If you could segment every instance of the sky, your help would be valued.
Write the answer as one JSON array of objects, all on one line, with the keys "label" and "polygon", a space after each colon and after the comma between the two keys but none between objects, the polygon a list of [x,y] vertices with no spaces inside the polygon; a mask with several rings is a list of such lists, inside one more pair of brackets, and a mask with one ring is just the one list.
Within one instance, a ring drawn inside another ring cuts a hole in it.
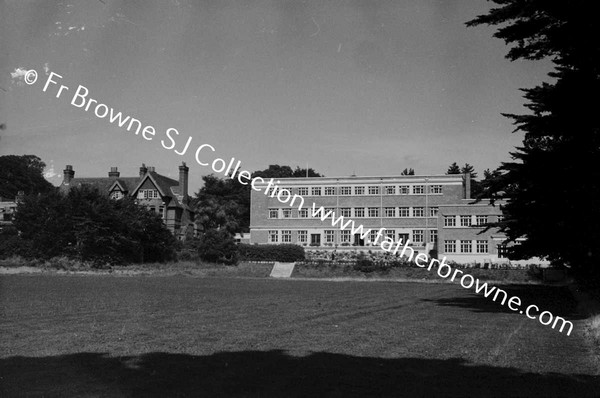
[{"label": "sky", "polygon": [[[176,179],[182,160],[190,166],[190,191],[197,191],[210,168],[198,165],[193,155],[199,144],[209,144],[216,149],[205,157],[241,160],[243,170],[263,170],[271,164],[310,167],[327,176],[372,175],[398,175],[405,168],[413,168],[417,174],[443,174],[452,162],[473,164],[479,173],[510,160],[509,152],[521,143],[523,137],[501,113],[527,113],[519,88],[532,87],[548,79],[549,63],[506,60],[507,46],[493,36],[493,27],[467,28],[464,23],[489,10],[490,3],[483,0],[425,0],[253,1],[134,0],[60,1],[6,0],[0,3],[0,98],[0,155],[36,154],[47,164],[46,177],[59,185],[65,165],[72,165],[78,177],[106,176],[111,166],[118,166],[122,176],[136,176],[142,163]],[[69,103],[79,85],[87,87],[90,98],[154,127],[157,132],[151,141],[82,109]],[[177,150],[192,136],[189,152],[182,156],[160,146],[167,128],[177,128]],[[24,82],[24,71],[33,69],[38,73],[38,80],[30,86]],[[45,92],[43,87],[51,71],[63,76]],[[60,83],[70,88],[55,98]]]}]

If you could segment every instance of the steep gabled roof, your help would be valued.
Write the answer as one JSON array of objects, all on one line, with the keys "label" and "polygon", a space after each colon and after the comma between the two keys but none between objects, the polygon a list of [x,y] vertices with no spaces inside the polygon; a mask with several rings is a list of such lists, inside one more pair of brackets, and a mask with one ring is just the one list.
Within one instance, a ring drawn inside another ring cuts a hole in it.
[{"label": "steep gabled roof", "polygon": [[116,185],[118,185],[122,191],[131,192],[137,185],[141,178],[137,177],[125,177],[123,178],[111,179],[115,181],[110,186],[108,191],[112,191]]},{"label": "steep gabled roof", "polygon": [[129,194],[134,195],[142,186],[148,178],[158,190],[161,196],[168,197],[173,197],[173,194],[171,190],[171,186],[178,186],[179,182],[175,180],[161,175],[153,171],[149,171],[138,183],[135,187]]}]

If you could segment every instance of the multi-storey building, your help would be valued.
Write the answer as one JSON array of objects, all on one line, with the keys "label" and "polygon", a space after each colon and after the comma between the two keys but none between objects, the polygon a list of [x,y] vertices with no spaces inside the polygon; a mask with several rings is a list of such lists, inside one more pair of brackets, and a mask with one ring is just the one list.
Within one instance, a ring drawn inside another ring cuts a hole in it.
[{"label": "multi-storey building", "polygon": [[12,222],[17,205],[17,200],[10,201],[6,201],[0,196],[0,232],[4,228],[12,225]]},{"label": "multi-storey building", "polygon": [[[408,243],[416,250],[424,251],[432,255],[462,262],[498,261],[498,247],[504,238],[496,229],[485,230],[483,224],[495,221],[502,215],[499,203],[493,206],[486,202],[474,203],[470,196],[470,174],[449,175],[370,177],[355,177],[282,178],[277,181],[277,186],[303,198],[305,203],[298,209],[298,200],[291,206],[280,202],[276,195],[264,194],[268,184],[257,184],[251,195],[251,243],[292,243],[314,248],[327,248],[348,249],[365,248],[377,250],[382,240],[376,237],[380,230],[384,229],[382,236]],[[318,209],[322,205],[325,210],[354,221],[355,228],[362,224],[364,231],[371,229],[364,240],[360,233],[352,234],[351,226],[342,230],[338,226],[332,226],[331,217],[323,221],[318,216],[312,217],[313,202]]]},{"label": "multi-storey building", "polygon": [[71,165],[67,165],[64,171],[63,181],[60,186],[61,191],[66,192],[72,188],[86,185],[97,188],[111,198],[117,200],[127,196],[133,197],[140,206],[144,206],[160,215],[168,229],[180,240],[195,233],[194,212],[190,205],[191,200],[188,194],[188,178],[189,168],[183,163],[179,168],[179,180],[175,180],[157,173],[153,167],[146,167],[143,163],[139,170],[139,175],[135,177],[121,177],[117,167],[112,167],[107,177],[81,178],[75,178],[75,171]]}]

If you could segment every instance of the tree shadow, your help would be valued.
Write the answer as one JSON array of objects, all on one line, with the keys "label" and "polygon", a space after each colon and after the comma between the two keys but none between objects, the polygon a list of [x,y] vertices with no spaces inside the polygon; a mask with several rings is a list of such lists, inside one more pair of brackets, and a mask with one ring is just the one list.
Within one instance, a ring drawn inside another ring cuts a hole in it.
[{"label": "tree shadow", "polygon": [[435,303],[441,306],[452,306],[471,309],[474,312],[502,313],[519,314],[508,307],[508,302],[512,296],[518,296],[521,300],[521,305],[518,307],[524,311],[528,306],[533,304],[538,306],[539,310],[532,309],[532,315],[536,315],[536,312],[549,311],[558,316],[567,317],[571,320],[585,319],[587,317],[577,311],[577,303],[566,286],[534,285],[493,285],[508,293],[503,305],[504,294],[498,293],[495,300],[496,289],[486,298],[482,292],[474,293],[473,288],[469,289],[470,294],[457,296],[448,298],[428,299],[422,299],[422,301]]},{"label": "tree shadow", "polygon": [[305,356],[291,356],[282,351],[263,351],[222,352],[204,356],[164,353],[153,353],[135,356],[112,357],[102,353],[83,353],[39,358],[31,357],[11,357],[0,360],[0,395],[4,397],[62,397],[85,396],[166,397],[291,397],[326,396],[330,397],[369,396],[532,396],[540,397],[561,396],[597,396],[600,392],[600,380],[598,376],[530,373],[516,369],[471,364],[462,359],[384,358],[359,357],[332,353],[315,353]]}]

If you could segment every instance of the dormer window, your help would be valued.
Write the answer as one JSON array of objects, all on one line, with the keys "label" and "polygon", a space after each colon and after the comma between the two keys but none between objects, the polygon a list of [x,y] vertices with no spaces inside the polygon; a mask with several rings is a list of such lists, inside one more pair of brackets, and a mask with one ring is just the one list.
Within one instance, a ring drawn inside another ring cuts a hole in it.
[{"label": "dormer window", "polygon": [[122,199],[124,195],[123,194],[121,191],[115,190],[110,193],[110,199],[118,200]]},{"label": "dormer window", "polygon": [[143,190],[139,190],[137,198],[140,199],[156,199],[160,198],[158,190],[154,189],[145,189]]}]

